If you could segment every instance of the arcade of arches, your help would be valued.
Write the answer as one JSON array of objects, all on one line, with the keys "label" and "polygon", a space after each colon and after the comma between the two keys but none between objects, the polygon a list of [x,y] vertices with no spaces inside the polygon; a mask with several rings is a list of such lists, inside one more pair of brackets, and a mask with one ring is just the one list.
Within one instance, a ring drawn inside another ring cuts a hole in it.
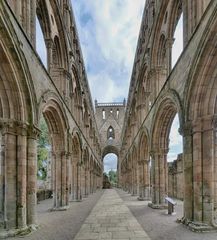
[{"label": "arcade of arches", "polygon": [[[182,165],[182,175],[181,179],[183,195],[179,196],[184,202],[182,223],[187,224],[191,221],[191,228],[197,231],[198,225],[204,230],[217,229],[217,84],[217,0],[192,1],[188,0],[146,0],[131,79],[128,100],[121,103],[95,103],[95,110],[92,102],[71,3],[69,0],[21,0],[2,0],[0,4],[0,164],[0,233],[6,230],[21,229],[37,224],[36,200],[37,188],[37,140],[40,134],[39,123],[43,115],[48,127],[51,149],[51,184],[53,195],[53,210],[67,209],[70,201],[81,200],[102,187],[103,167],[103,157],[109,153],[115,153],[118,157],[118,186],[142,199],[149,199],[151,208],[165,208],[165,196],[174,194],[177,190],[171,189],[171,164],[167,165],[167,155],[169,148],[169,135],[172,122],[177,113],[180,125],[179,131],[183,139],[183,153],[178,157],[177,166]],[[181,15],[183,19],[183,52],[173,68],[171,60],[174,31]],[[47,67],[45,68],[36,51],[36,16],[41,27],[45,42],[47,55]]]}]

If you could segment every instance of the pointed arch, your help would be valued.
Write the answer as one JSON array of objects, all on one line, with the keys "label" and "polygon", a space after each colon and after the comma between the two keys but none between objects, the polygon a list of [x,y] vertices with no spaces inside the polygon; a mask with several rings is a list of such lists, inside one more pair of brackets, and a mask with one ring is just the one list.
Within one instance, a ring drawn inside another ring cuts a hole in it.
[{"label": "pointed arch", "polygon": [[115,132],[114,128],[110,125],[107,131],[107,139],[115,139]]}]

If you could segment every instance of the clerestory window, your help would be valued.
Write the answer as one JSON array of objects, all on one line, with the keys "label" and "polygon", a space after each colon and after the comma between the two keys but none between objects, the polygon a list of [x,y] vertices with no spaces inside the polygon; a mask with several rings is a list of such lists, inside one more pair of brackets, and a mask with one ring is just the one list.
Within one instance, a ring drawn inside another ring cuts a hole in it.
[{"label": "clerestory window", "polygon": [[110,126],[107,131],[107,139],[108,139],[110,140],[115,139],[115,135],[114,128],[111,126]]}]

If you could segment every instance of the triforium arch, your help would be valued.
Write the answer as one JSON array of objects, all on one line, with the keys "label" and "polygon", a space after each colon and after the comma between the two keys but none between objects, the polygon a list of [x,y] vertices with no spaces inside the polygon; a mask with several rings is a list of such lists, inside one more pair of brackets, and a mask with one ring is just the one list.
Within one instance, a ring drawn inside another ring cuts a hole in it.
[{"label": "triforium arch", "polygon": [[[151,85],[152,83],[152,89],[154,89],[156,94],[152,93],[152,94],[156,98],[163,86],[165,82],[171,71],[172,65],[172,47],[175,39],[174,38],[175,30],[178,22],[183,11],[183,5],[186,0],[169,0],[165,1],[162,1],[161,6],[157,15],[156,20],[156,25],[153,30],[154,32],[152,37],[153,41],[150,47],[150,67],[153,75]],[[186,34],[184,31],[183,33],[184,37]]]},{"label": "triforium arch", "polygon": [[151,160],[152,182],[151,180],[152,186],[152,206],[158,208],[165,203],[165,198],[168,194],[168,175],[167,158],[167,154],[169,150],[169,136],[172,123],[175,116],[178,112],[179,119],[181,119],[180,124],[182,124],[182,120],[183,116],[182,108],[177,95],[174,92],[170,97],[169,93],[168,96],[163,98],[156,109],[156,113],[154,119],[151,132]]},{"label": "triforium arch", "polygon": [[[199,222],[204,223],[203,229],[207,229],[211,226],[217,228],[216,216],[217,196],[216,184],[217,178],[216,166],[217,162],[217,138],[216,129],[217,104],[217,83],[216,79],[217,75],[216,69],[217,59],[216,45],[217,35],[216,31],[217,27],[216,14],[211,17],[209,24],[209,31],[206,35],[204,34],[198,49],[189,77],[190,82],[186,85],[185,114],[185,122],[183,127],[184,147],[184,163],[187,167],[185,169],[185,194],[184,215],[184,219],[186,222],[190,220],[194,222]],[[193,228],[197,229],[196,223]]]}]

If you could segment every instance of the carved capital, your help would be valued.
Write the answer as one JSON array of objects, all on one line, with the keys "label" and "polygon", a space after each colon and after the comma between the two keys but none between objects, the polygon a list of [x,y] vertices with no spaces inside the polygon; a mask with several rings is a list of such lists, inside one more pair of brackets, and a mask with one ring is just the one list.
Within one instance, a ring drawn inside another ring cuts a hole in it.
[{"label": "carved capital", "polygon": [[27,123],[15,120],[7,119],[1,119],[0,122],[0,128],[2,132],[3,135],[7,133],[15,135],[23,135],[23,136],[27,135],[28,125]]},{"label": "carved capital", "polygon": [[39,138],[41,131],[40,129],[33,125],[31,126],[29,126],[28,129],[28,138],[36,139],[37,140]]},{"label": "carved capital", "polygon": [[189,122],[186,122],[186,123],[182,125],[183,126],[179,128],[179,132],[183,137],[190,136],[191,136],[193,131],[192,132],[193,127],[192,129],[192,124],[189,120]]}]

